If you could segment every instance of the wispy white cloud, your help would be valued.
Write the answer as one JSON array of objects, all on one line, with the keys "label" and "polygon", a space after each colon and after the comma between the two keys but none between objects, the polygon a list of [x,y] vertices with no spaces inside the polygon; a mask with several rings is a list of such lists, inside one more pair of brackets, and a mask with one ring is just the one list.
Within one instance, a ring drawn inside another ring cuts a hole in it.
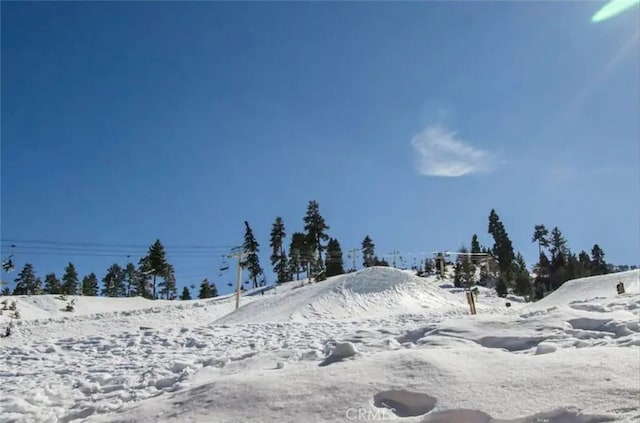
[{"label": "wispy white cloud", "polygon": [[423,175],[445,177],[458,177],[474,173],[487,172],[493,169],[496,162],[494,154],[488,151],[476,148],[458,138],[457,133],[439,125],[428,127],[411,140],[411,144],[417,156],[418,171]]}]

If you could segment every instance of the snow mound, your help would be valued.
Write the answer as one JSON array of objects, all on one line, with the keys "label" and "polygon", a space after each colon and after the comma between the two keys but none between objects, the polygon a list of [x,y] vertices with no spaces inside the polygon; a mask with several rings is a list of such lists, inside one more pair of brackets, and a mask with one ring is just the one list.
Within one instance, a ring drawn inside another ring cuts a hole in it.
[{"label": "snow mound", "polygon": [[544,298],[531,305],[531,308],[544,309],[566,305],[577,305],[581,303],[589,303],[593,304],[595,300],[610,300],[621,296],[617,292],[616,287],[619,282],[623,282],[625,289],[625,295],[638,295],[640,292],[640,269],[635,270],[604,275],[594,276],[567,281],[559,288]]},{"label": "snow mound", "polygon": [[225,316],[214,323],[221,324],[298,321],[313,321],[329,319],[347,319],[370,318],[404,314],[421,314],[433,316],[466,313],[468,309],[464,296],[454,295],[439,287],[432,280],[418,277],[407,272],[387,267],[372,267],[356,272],[330,278],[325,281],[304,286],[258,301],[245,305],[235,312]]}]

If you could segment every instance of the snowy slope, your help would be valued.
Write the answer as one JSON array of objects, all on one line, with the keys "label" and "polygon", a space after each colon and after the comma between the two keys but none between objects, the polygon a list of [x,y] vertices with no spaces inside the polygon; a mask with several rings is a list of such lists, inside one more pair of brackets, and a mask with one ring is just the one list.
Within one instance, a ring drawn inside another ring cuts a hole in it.
[{"label": "snowy slope", "polygon": [[[106,297],[80,296],[70,295],[66,296],[56,295],[27,295],[0,297],[0,301],[7,300],[9,304],[15,302],[20,314],[20,320],[25,321],[47,319],[58,319],[75,318],[79,316],[90,319],[104,316],[105,314],[122,313],[126,315],[142,313],[162,313],[162,310],[171,312],[172,308],[180,310],[217,305],[235,305],[235,294],[226,294],[228,295],[202,300],[151,300],[140,297],[114,298]],[[241,305],[255,300],[254,296],[264,290],[266,295],[272,295],[271,287],[262,287],[243,292],[241,296]],[[2,313],[0,317],[0,323],[10,320],[9,313]],[[73,302],[73,312],[67,311],[66,306]],[[228,307],[222,307],[222,315],[231,311]],[[4,306],[0,304],[0,310]]]},{"label": "snowy slope", "polygon": [[[47,328],[51,327],[56,328],[64,326],[69,334],[82,335],[119,333],[125,330],[139,330],[140,326],[154,329],[165,328],[179,328],[186,323],[197,322],[205,323],[210,322],[235,310],[235,296],[231,295],[201,300],[178,301],[158,300],[154,301],[138,297],[126,298],[114,298],[79,296],[66,296],[66,301],[60,300],[58,295],[42,295],[38,296],[7,296],[9,304],[15,300],[20,319],[13,319],[10,311],[2,311],[0,315],[0,330],[11,324],[13,336],[40,340],[48,337]],[[241,296],[241,306],[265,297],[249,297]],[[73,312],[63,310],[71,300],[75,300]]]},{"label": "snowy slope", "polygon": [[[126,311],[165,306],[172,304],[176,302],[163,300],[152,301],[141,297],[121,298],[92,297],[86,296],[69,296],[63,297],[59,295],[40,295],[28,296],[13,296],[9,297],[9,301],[16,301],[22,320],[28,320],[82,315]],[[65,311],[65,306],[73,300],[75,301],[73,313]]]},{"label": "snowy slope", "polygon": [[[640,420],[640,324],[640,293],[615,294],[617,279],[628,277],[632,288],[634,274],[618,274],[570,282],[538,304],[512,302],[510,309],[489,290],[480,290],[477,316],[469,316],[463,292],[446,286],[446,281],[418,278],[402,271],[375,268],[300,287],[296,281],[259,296],[242,299],[242,307],[234,312],[235,299],[158,303],[147,309],[109,299],[92,309],[89,303],[79,306],[88,313],[65,318],[58,315],[21,322],[11,337],[0,339],[0,421],[5,422],[279,422],[336,422],[384,420],[465,423],[496,422],[528,423],[551,421],[556,423],[633,422]],[[51,299],[39,298],[31,305],[44,315]],[[30,300],[20,301],[26,315]]]}]

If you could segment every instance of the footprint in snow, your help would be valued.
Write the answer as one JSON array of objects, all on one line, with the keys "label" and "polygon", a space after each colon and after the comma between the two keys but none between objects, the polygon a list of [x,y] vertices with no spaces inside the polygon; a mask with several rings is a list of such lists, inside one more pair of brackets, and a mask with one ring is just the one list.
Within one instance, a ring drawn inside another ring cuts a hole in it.
[{"label": "footprint in snow", "polygon": [[411,417],[423,415],[430,411],[436,406],[437,399],[425,394],[403,390],[390,390],[377,393],[374,397],[374,405],[377,407],[390,409],[393,413],[399,417]]}]

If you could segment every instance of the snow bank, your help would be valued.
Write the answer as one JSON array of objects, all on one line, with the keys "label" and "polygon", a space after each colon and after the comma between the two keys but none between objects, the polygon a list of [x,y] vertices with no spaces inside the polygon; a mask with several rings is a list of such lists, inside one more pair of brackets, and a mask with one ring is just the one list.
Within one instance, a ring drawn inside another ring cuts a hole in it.
[{"label": "snow bank", "polygon": [[543,309],[565,305],[592,302],[602,300],[606,301],[621,297],[617,294],[616,285],[620,282],[624,283],[626,295],[638,295],[640,292],[640,269],[635,270],[598,276],[594,276],[567,281],[559,288],[542,299],[530,305],[531,309]]}]

